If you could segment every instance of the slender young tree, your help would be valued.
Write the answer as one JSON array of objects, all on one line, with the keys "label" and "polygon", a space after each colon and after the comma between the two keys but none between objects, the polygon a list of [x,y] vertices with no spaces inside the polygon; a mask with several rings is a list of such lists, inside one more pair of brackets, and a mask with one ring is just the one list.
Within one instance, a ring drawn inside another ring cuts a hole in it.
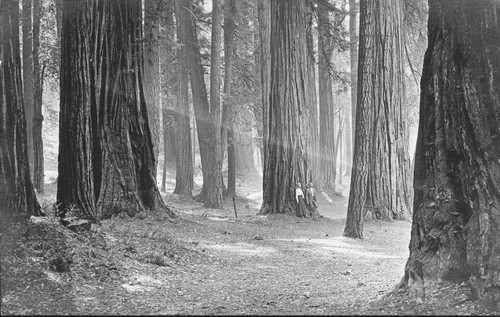
[{"label": "slender young tree", "polygon": [[176,185],[174,193],[190,197],[192,197],[193,184],[193,172],[190,124],[190,109],[188,91],[188,84],[189,80],[188,73],[188,59],[187,55],[188,50],[186,44],[186,32],[185,23],[186,15],[181,12],[186,9],[181,7],[180,1],[176,1],[175,6],[177,21],[177,36],[180,46],[177,52],[177,115],[176,134],[177,138],[176,177]]},{"label": "slender young tree", "polygon": [[305,1],[281,0],[271,1],[271,24],[270,47],[271,58],[270,65],[270,71],[269,109],[265,109],[267,122],[264,132],[264,156],[263,203],[260,210],[260,214],[277,213],[293,213],[296,205],[295,198],[295,186],[298,182],[305,183],[309,176],[309,163],[307,159],[308,116],[309,112],[306,92],[308,73],[306,31],[306,12]]},{"label": "slender young tree", "polygon": [[142,48],[141,2],[137,0],[88,0],[84,1],[64,1],[63,6],[60,133],[58,192],[57,197],[63,215],[72,205],[81,211],[89,219],[95,221],[123,212],[133,215],[144,210],[164,210],[171,216],[175,215],[163,204],[156,182],[153,147],[144,92],[144,72]]},{"label": "slender young tree", "polygon": [[414,210],[410,246],[410,253],[401,287],[409,287],[422,297],[435,282],[449,282],[460,283],[468,280],[475,296],[486,300],[498,310],[500,291],[500,230],[500,104],[500,19],[500,5],[497,1],[485,0],[471,2],[464,0],[443,1],[429,0],[428,45],[424,60],[421,82],[420,117],[414,169]]},{"label": "slender young tree", "polygon": [[403,51],[403,21],[401,0],[384,1],[360,0],[360,24],[358,86],[355,145],[347,218],[344,235],[348,237],[362,238],[363,220],[364,216],[387,220],[409,220],[411,209],[409,198],[409,165],[407,119],[407,110],[404,104],[405,97]]},{"label": "slender young tree", "polygon": [[0,21],[0,74],[0,197],[3,205],[1,209],[3,222],[5,215],[19,214],[30,215],[43,215],[31,181],[29,169],[27,149],[27,137],[22,88],[19,30],[19,0],[0,0]]}]

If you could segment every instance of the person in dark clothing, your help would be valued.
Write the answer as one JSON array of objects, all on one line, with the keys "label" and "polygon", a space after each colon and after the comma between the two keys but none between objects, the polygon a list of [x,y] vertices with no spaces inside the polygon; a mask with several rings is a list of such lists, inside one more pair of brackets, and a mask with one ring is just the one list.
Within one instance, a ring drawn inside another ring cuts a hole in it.
[{"label": "person in dark clothing", "polygon": [[314,187],[312,182],[310,182],[307,186],[305,195],[306,201],[306,203],[311,213],[311,215],[313,219],[317,219],[319,215],[318,210],[317,212],[318,207],[316,193],[316,191]]},{"label": "person in dark clothing", "polygon": [[305,197],[301,187],[301,183],[299,182],[298,182],[296,187],[295,194],[297,204],[296,215],[299,217],[303,218],[307,216],[308,214],[308,210],[307,206],[305,202]]}]

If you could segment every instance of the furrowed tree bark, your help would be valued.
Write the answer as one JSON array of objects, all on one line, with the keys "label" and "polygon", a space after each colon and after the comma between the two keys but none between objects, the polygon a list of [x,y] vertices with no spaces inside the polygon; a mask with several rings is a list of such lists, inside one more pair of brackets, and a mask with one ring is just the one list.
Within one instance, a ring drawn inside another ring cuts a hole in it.
[{"label": "furrowed tree bark", "polygon": [[61,70],[61,107],[58,200],[64,210],[73,205],[94,222],[122,212],[132,215],[145,210],[164,210],[171,216],[175,215],[164,205],[156,184],[153,147],[144,93],[144,75],[142,47],[141,4],[139,0],[115,1],[89,0],[83,2],[64,1],[62,40],[63,44]]},{"label": "furrowed tree bark", "polygon": [[4,221],[6,215],[33,215],[38,216],[43,215],[31,181],[28,161],[26,123],[25,119],[22,86],[20,50],[19,29],[19,1],[13,0],[1,0],[0,23],[0,63],[0,165],[0,198],[3,205],[0,210]]},{"label": "furrowed tree bark", "polygon": [[33,67],[34,89],[34,106],[33,129],[34,160],[33,173],[33,182],[34,186],[39,193],[44,193],[44,167],[43,144],[42,132],[43,118],[42,111],[44,67],[41,69],[39,58],[40,36],[41,0],[33,0]]},{"label": "furrowed tree bark", "polygon": [[404,88],[403,39],[402,6],[399,0],[381,2],[370,0],[360,0],[360,21],[358,91],[354,156],[346,225],[344,235],[348,237],[362,238],[363,216],[386,220],[408,220],[411,212],[409,186],[409,170],[408,135],[406,122],[407,110],[404,104]]},{"label": "furrowed tree bark", "polygon": [[34,154],[33,137],[34,100],[34,96],[33,57],[32,11],[32,6],[33,0],[22,0],[22,8],[23,6],[22,15],[22,36],[23,40],[22,42],[23,70],[24,96],[23,96],[26,120],[27,138],[28,162],[29,162],[31,179],[33,180]]},{"label": "furrowed tree bark", "polygon": [[290,1],[280,0],[271,2],[270,6],[272,19],[271,24],[271,64],[269,100],[269,109],[265,111],[268,122],[264,134],[264,149],[265,153],[264,172],[263,204],[260,210],[260,214],[277,213],[294,213],[296,204],[295,199],[295,186],[297,182],[305,183],[309,176],[309,163],[307,159],[308,116],[309,112],[305,88],[308,87],[307,77],[306,7],[304,1]]},{"label": "furrowed tree bark", "polygon": [[145,36],[144,47],[144,53],[145,59],[144,63],[145,75],[145,94],[148,111],[148,118],[153,140],[155,167],[156,174],[161,133],[160,124],[160,114],[162,108],[160,94],[160,77],[159,32],[161,9],[161,0],[144,0],[144,32]]},{"label": "furrowed tree bark", "polygon": [[192,198],[193,182],[193,173],[191,136],[190,125],[190,109],[188,91],[188,84],[189,80],[188,73],[188,62],[187,58],[188,50],[186,43],[187,35],[186,37],[185,21],[178,21],[186,16],[182,14],[180,1],[176,1],[175,11],[178,20],[177,27],[177,36],[180,46],[177,52],[177,81],[177,110],[178,112],[176,130],[177,143],[176,172],[176,185],[174,193]]},{"label": "furrowed tree bark", "polygon": [[91,90],[91,71],[89,62],[91,51],[92,39],[89,31],[92,24],[92,1],[73,0],[62,2],[60,86],[59,146],[58,159],[57,199],[61,216],[64,217],[67,210],[74,207],[82,211],[88,218],[96,220],[100,218],[96,208],[96,199],[99,195],[100,171],[93,172],[99,168],[100,162],[94,158],[101,158],[97,139],[98,127],[96,122],[97,110],[96,97]]},{"label": "furrowed tree bark", "polygon": [[330,20],[327,0],[318,1],[318,59],[319,85],[320,139],[321,177],[319,181],[319,187],[331,193],[335,192],[336,166],[335,143],[335,107],[333,101],[333,89],[331,59],[333,52],[332,34],[331,33],[332,25]]},{"label": "furrowed tree bark", "polygon": [[481,298],[494,309],[499,310],[500,286],[500,230],[500,114],[500,56],[498,49],[500,42],[500,6],[498,2],[486,0],[476,1],[453,0],[445,2],[429,0],[428,47],[425,55],[421,86],[420,118],[415,160],[414,183],[414,209],[410,247],[410,255],[400,287],[409,287],[418,297],[424,297],[427,291],[437,282],[448,282],[457,283],[468,281],[476,298]]}]

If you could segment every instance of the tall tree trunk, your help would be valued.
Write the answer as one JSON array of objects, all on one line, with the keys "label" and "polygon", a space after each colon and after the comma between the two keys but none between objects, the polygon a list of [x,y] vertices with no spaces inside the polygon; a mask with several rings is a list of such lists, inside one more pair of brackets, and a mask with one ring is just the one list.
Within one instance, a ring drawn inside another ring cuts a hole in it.
[{"label": "tall tree trunk", "polygon": [[235,150],[233,141],[234,129],[233,120],[228,120],[234,117],[234,113],[231,96],[234,52],[234,36],[235,28],[234,17],[236,14],[236,5],[235,0],[229,0],[224,9],[224,58],[225,64],[224,85],[223,90],[224,94],[224,98],[221,125],[222,127],[221,141],[223,146],[222,151],[227,143],[228,161],[228,186],[226,194],[226,197],[234,197],[236,193],[235,186],[236,181],[235,172]]},{"label": "tall tree trunk", "polygon": [[164,210],[171,216],[175,215],[163,204],[156,182],[153,147],[144,94],[144,75],[142,47],[141,4],[139,0],[117,0],[113,1],[89,0],[84,2],[76,1],[65,1],[63,11],[61,82],[61,100],[58,199],[63,211],[72,205],[84,212],[87,217],[95,221],[123,212],[133,215],[144,210]]},{"label": "tall tree trunk", "polygon": [[258,19],[259,27],[260,49],[259,53],[261,90],[262,98],[262,129],[261,134],[262,138],[261,159],[261,163],[262,169],[266,158],[266,152],[264,149],[264,144],[268,143],[267,138],[270,136],[269,131],[269,113],[270,109],[269,104],[270,76],[271,72],[270,68],[271,64],[270,45],[271,19],[270,4],[270,0],[258,0]]},{"label": "tall tree trunk", "polygon": [[311,177],[307,181],[308,184],[310,181],[317,182],[323,173],[321,167],[319,124],[318,102],[316,84],[316,66],[313,31],[313,21],[314,1],[308,0],[306,12],[307,12],[307,28],[306,33],[307,41],[308,63],[308,88],[307,88],[309,108],[309,158],[311,169]]},{"label": "tall tree trunk", "polygon": [[299,182],[303,183],[307,181],[309,176],[309,164],[307,157],[308,117],[309,113],[306,90],[308,86],[307,77],[306,7],[304,1],[280,0],[271,2],[271,14],[274,18],[271,22],[271,69],[269,99],[269,110],[265,110],[268,122],[264,131],[264,145],[265,157],[263,173],[264,177],[263,202],[260,214],[277,213],[293,213],[296,205],[295,198],[295,185]]},{"label": "tall tree trunk", "polygon": [[500,6],[497,1],[485,0],[475,1],[455,0],[446,2],[429,0],[428,47],[425,55],[421,85],[420,118],[415,160],[414,181],[414,210],[410,246],[410,254],[401,286],[409,287],[422,297],[433,282],[460,282],[468,280],[475,296],[487,300],[498,312],[499,306],[500,274],[500,212],[500,88],[500,57],[498,50],[500,39]]},{"label": "tall tree trunk", "polygon": [[[176,176],[176,185],[174,193],[189,197],[192,197],[193,184],[193,173],[192,152],[190,124],[190,111],[188,85],[189,80],[188,73],[188,62],[187,58],[188,50],[186,46],[186,31],[184,21],[178,21],[177,26],[177,36],[180,46],[177,52],[177,114],[176,135],[177,139]],[[185,18],[181,11],[180,3],[177,0],[175,8],[177,19]]]},{"label": "tall tree trunk", "polygon": [[32,14],[32,4],[33,0],[22,0],[23,13],[22,34],[23,41],[22,46],[23,63],[24,101],[27,135],[27,142],[28,160],[30,168],[30,176],[33,180],[34,155],[33,136],[34,99],[34,95],[33,58]]},{"label": "tall tree trunk", "polygon": [[43,91],[43,83],[44,71],[40,67],[39,57],[40,37],[41,0],[33,0],[33,67],[34,89],[34,106],[33,129],[34,160],[33,173],[33,183],[36,189],[39,193],[43,193],[44,189],[44,167],[43,144],[42,131],[43,117],[42,113]]},{"label": "tall tree trunk", "polygon": [[[217,159],[221,157],[220,152],[220,108],[209,106],[207,93],[202,66],[194,18],[190,9],[190,1],[186,0],[181,0],[182,14],[187,16],[183,20],[187,21],[185,25],[186,29],[187,39],[186,44],[188,48],[189,65],[191,83],[191,87],[195,112],[197,133],[201,159],[202,163],[203,181],[202,191],[196,199],[204,201],[204,206],[208,208],[222,208],[222,179],[220,169],[221,162]],[[214,85],[215,97],[211,102],[217,104],[217,97],[221,95]],[[212,25],[221,24],[216,21],[212,21]],[[214,71],[220,74],[220,70],[214,68]],[[218,7],[217,3],[213,3],[214,8]],[[213,50],[211,54],[218,55]],[[212,41],[217,40],[212,37]],[[211,67],[217,68],[213,64]]]},{"label": "tall tree trunk", "polygon": [[221,143],[221,112],[220,89],[221,84],[220,67],[221,36],[222,8],[222,0],[212,0],[212,22],[210,72],[210,87],[209,130],[208,129],[210,139],[206,139],[207,143],[208,154],[203,165],[203,171],[207,170],[207,177],[204,181],[205,192],[204,201],[204,207],[209,208],[222,208],[223,197],[222,178],[222,173],[223,155]]},{"label": "tall tree trunk", "polygon": [[318,42],[318,61],[319,85],[320,141],[321,176],[319,187],[330,192],[335,192],[336,167],[335,144],[335,112],[333,98],[332,66],[331,61],[333,50],[332,36],[331,31],[332,27],[330,20],[327,0],[318,1],[318,31],[319,35]]},{"label": "tall tree trunk", "polygon": [[411,212],[409,186],[409,166],[407,116],[407,110],[404,104],[404,86],[403,39],[402,5],[400,0],[382,1],[360,0],[360,23],[358,89],[354,159],[346,223],[344,236],[362,238],[363,219],[365,215],[384,220],[408,220]]},{"label": "tall tree trunk", "polygon": [[43,215],[37,200],[30,176],[28,161],[26,124],[24,110],[22,87],[19,30],[19,1],[13,0],[0,0],[0,21],[0,62],[0,109],[0,165],[0,196],[3,206],[0,210],[3,215],[8,214]]},{"label": "tall tree trunk", "polygon": [[160,124],[161,105],[160,92],[160,79],[159,32],[161,9],[161,0],[144,0],[144,31],[145,35],[144,48],[144,55],[145,59],[144,63],[145,77],[144,85],[145,89],[145,95],[148,112],[148,118],[153,139],[155,174],[156,175],[158,157],[161,133]]},{"label": "tall tree trunk", "polygon": [[[355,135],[356,112],[357,96],[357,74],[358,52],[358,40],[356,32],[357,28],[357,9],[356,0],[349,0],[349,27],[350,49],[350,72],[351,86],[350,84],[351,92],[351,111],[349,115],[346,111],[346,150],[348,167],[352,168],[352,153],[353,135]],[[350,169],[346,172],[350,173]]]}]

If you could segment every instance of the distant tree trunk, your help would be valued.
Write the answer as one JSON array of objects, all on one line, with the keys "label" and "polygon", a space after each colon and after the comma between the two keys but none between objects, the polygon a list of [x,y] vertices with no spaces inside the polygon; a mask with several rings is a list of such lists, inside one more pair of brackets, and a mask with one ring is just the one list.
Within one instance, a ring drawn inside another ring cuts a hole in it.
[{"label": "distant tree trunk", "polygon": [[[192,198],[193,182],[193,174],[192,151],[190,127],[190,111],[188,85],[189,80],[188,73],[188,62],[187,58],[188,50],[186,46],[186,36],[185,21],[178,21],[177,26],[177,37],[181,47],[177,52],[177,114],[176,134],[177,140],[176,177],[176,185],[174,193]],[[185,18],[181,11],[180,3],[176,0],[176,15],[178,20]]]},{"label": "distant tree trunk", "polygon": [[335,144],[335,112],[333,98],[333,90],[331,58],[333,53],[332,32],[332,26],[330,22],[329,11],[327,8],[327,0],[318,1],[318,31],[319,35],[318,42],[318,62],[319,84],[320,140],[321,173],[322,177],[319,181],[319,187],[330,192],[335,192],[336,167]]},{"label": "distant tree trunk", "polygon": [[316,84],[316,67],[313,32],[313,21],[314,1],[308,0],[306,12],[307,12],[307,28],[306,33],[307,41],[308,63],[308,89],[307,87],[309,110],[309,158],[311,170],[311,177],[307,180],[307,184],[311,181],[317,183],[323,173],[321,167],[320,143],[318,109],[318,102]]},{"label": "distant tree trunk", "polygon": [[236,7],[235,0],[229,0],[224,9],[224,58],[225,64],[224,85],[223,90],[224,94],[224,98],[221,125],[222,127],[221,141],[223,146],[222,151],[223,152],[227,143],[228,161],[228,187],[226,193],[226,197],[234,197],[236,193],[235,186],[236,181],[235,172],[235,150],[233,141],[234,129],[233,120],[229,119],[234,117],[234,113],[231,96],[232,76],[233,72],[234,46],[234,36],[235,28],[234,17],[236,14]]},{"label": "distant tree trunk", "polygon": [[33,168],[34,172],[33,183],[36,189],[39,193],[43,193],[44,189],[44,167],[43,144],[42,131],[43,117],[42,113],[44,68],[40,68],[39,56],[40,38],[40,27],[41,5],[40,0],[33,0],[33,66],[34,88],[34,107],[33,130],[34,158],[34,164]]},{"label": "distant tree trunk", "polygon": [[[346,149],[348,168],[352,167],[352,153],[353,136],[355,133],[356,111],[357,97],[357,73],[358,51],[358,39],[356,34],[357,26],[357,11],[356,0],[349,0],[349,26],[350,48],[350,63],[351,95],[351,111],[350,116],[346,111]],[[345,172],[349,173],[350,169]]]},{"label": "distant tree trunk", "polygon": [[260,49],[259,53],[261,85],[262,102],[262,127],[261,134],[262,138],[261,159],[261,165],[264,166],[264,162],[266,159],[266,151],[264,151],[264,145],[268,142],[267,138],[270,137],[268,123],[269,125],[269,98],[271,66],[270,43],[271,21],[270,0],[258,0],[258,19],[259,27]]},{"label": "distant tree trunk", "polygon": [[145,91],[145,96],[148,112],[148,118],[153,140],[153,147],[155,171],[155,176],[156,174],[161,132],[160,125],[161,104],[160,93],[160,67],[159,44],[159,32],[161,9],[161,0],[144,0],[144,31],[145,35],[144,48],[144,55],[145,59],[144,63],[145,77],[144,83]]},{"label": "distant tree trunk", "polygon": [[[202,163],[203,181],[202,191],[196,198],[204,202],[204,206],[208,208],[222,208],[222,179],[220,170],[221,162],[218,160],[221,158],[220,149],[220,122],[216,123],[220,115],[220,108],[209,106],[208,99],[202,66],[194,18],[190,9],[190,1],[184,0],[180,0],[182,11],[186,16],[186,27],[188,54],[189,58],[191,86],[196,119],[196,126],[201,159]],[[215,89],[216,83],[212,88],[215,98],[211,102],[217,104],[217,99],[220,103],[220,95],[219,91]],[[217,55],[220,50],[220,37],[215,30],[214,36],[219,38],[219,48],[218,53],[216,44],[211,54]],[[220,17],[216,16],[221,14],[219,12],[214,16],[219,20],[212,21],[213,26],[219,24],[218,28],[220,34]],[[221,71],[214,66],[221,63],[215,60],[215,64],[210,65],[214,68],[214,76]],[[217,3],[213,1],[213,8],[220,7]],[[218,41],[213,36],[211,41]]]},{"label": "distant tree trunk", "polygon": [[354,155],[346,225],[344,235],[349,237],[362,238],[363,219],[365,215],[384,220],[408,220],[411,212],[409,186],[409,168],[407,110],[404,101],[405,95],[403,53],[403,38],[402,7],[401,0],[395,0],[379,2],[372,0],[360,0],[360,27],[357,116]]},{"label": "distant tree trunk", "polygon": [[414,185],[414,210],[410,246],[410,254],[401,285],[415,290],[417,296],[424,297],[426,290],[436,282],[448,281],[458,283],[468,280],[475,296],[483,299],[498,312],[500,293],[500,230],[500,102],[500,56],[498,52],[500,40],[500,5],[497,1],[483,0],[471,2],[463,0],[443,1],[429,0],[428,47],[425,55],[421,85],[420,118],[415,160]]},{"label": "distant tree trunk", "polygon": [[22,8],[23,6],[22,15],[22,40],[23,71],[24,93],[24,104],[26,121],[27,137],[27,142],[28,160],[30,168],[30,176],[33,181],[34,154],[33,137],[34,98],[34,92],[33,87],[34,83],[33,70],[33,48],[32,25],[32,0],[22,0]]},{"label": "distant tree trunk", "polygon": [[0,0],[0,21],[0,62],[0,117],[0,199],[2,203],[1,214],[43,215],[40,207],[31,181],[28,162],[26,124],[25,119],[22,88],[19,29],[19,1],[13,0]]},{"label": "distant tree trunk", "polygon": [[308,77],[307,69],[306,14],[305,1],[271,1],[271,16],[274,17],[271,22],[271,69],[269,99],[269,109],[266,118],[268,122],[264,131],[264,149],[265,153],[263,191],[263,203],[260,210],[260,214],[277,213],[294,213],[296,204],[295,199],[295,186],[297,182],[305,183],[309,176],[309,164],[307,158],[308,117],[309,113],[306,90]]},{"label": "distant tree trunk", "polygon": [[223,199],[222,176],[223,153],[222,151],[220,129],[221,131],[221,112],[220,89],[221,84],[220,67],[221,36],[222,8],[222,0],[212,0],[212,25],[210,71],[210,106],[209,111],[210,115],[209,120],[209,133],[210,139],[206,139],[208,152],[209,156],[204,160],[203,165],[204,175],[206,170],[207,177],[204,181],[205,192],[204,199],[204,207],[209,208],[222,208]]},{"label": "distant tree trunk", "polygon": [[65,1],[63,11],[61,81],[61,98],[58,200],[63,211],[72,205],[84,212],[87,217],[95,221],[125,211],[131,216],[146,209],[167,211],[171,217],[175,215],[164,205],[156,184],[152,138],[149,125],[143,84],[144,72],[142,48],[141,4],[139,0],[118,0],[112,1],[90,0],[85,2],[75,1]]},{"label": "distant tree trunk", "polygon": [[241,109],[235,115],[233,120],[236,127],[234,131],[235,161],[235,166],[237,171],[243,173],[254,170],[253,149],[253,142],[252,127],[255,122],[251,111],[247,106],[239,108]]}]

